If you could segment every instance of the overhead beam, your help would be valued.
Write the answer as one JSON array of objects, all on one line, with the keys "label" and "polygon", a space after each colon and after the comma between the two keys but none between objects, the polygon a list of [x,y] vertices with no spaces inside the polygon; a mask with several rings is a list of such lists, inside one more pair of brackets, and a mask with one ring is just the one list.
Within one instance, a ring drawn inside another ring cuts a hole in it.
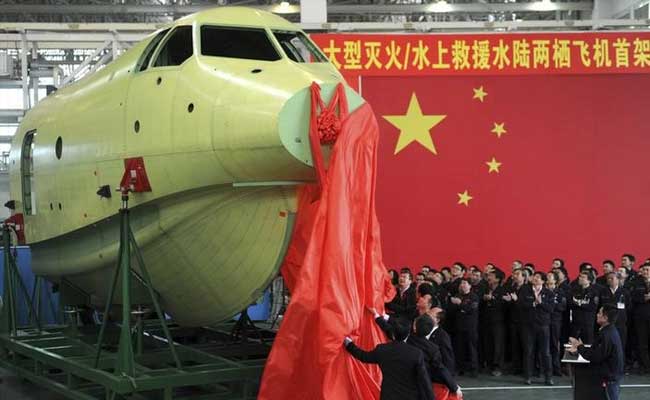
[{"label": "overhead beam", "polygon": [[[578,2],[562,2],[490,3],[446,3],[410,4],[351,4],[347,5],[331,4],[327,6],[327,15],[340,14],[387,14],[456,13],[542,12],[571,11],[592,11],[594,1],[588,0]],[[158,15],[186,15],[210,8],[214,8],[214,5],[159,5],[155,4],[145,5],[106,5],[102,4],[82,5],[65,5],[3,4],[2,9],[3,14],[29,14],[36,15],[40,14],[93,15],[137,14]],[[256,6],[255,8],[279,14],[300,14],[300,6],[294,5],[285,6],[276,5]]]},{"label": "overhead beam", "polygon": [[[638,29],[645,29],[650,28],[650,20],[646,19],[631,20],[627,19],[608,19],[604,20],[568,20],[502,21],[489,22],[481,21],[416,22],[362,22],[340,23],[310,23],[298,24],[301,28],[307,31],[327,31],[331,32],[352,31],[413,32],[448,31],[465,32],[490,31],[527,31],[562,30],[566,31],[592,29],[596,27],[600,29],[625,29],[632,26]],[[37,41],[40,49],[95,49],[103,43],[114,38],[113,33],[96,31],[90,32],[78,31],[74,32],[55,32],[39,31],[37,24],[29,24],[32,30],[24,33],[28,42]],[[21,33],[0,33],[0,49],[16,49],[22,38]],[[120,33],[120,43],[136,43],[151,33],[149,32],[136,33],[127,29],[127,33]],[[45,24],[48,29],[52,29],[52,24]],[[21,30],[21,24],[13,24]]]}]

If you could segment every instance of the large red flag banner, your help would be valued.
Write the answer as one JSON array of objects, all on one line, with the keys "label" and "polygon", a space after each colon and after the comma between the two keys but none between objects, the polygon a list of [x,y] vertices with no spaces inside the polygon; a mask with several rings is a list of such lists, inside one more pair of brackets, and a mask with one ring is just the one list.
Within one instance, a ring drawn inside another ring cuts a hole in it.
[{"label": "large red flag banner", "polygon": [[354,82],[358,75],[362,94],[374,108],[379,122],[380,135],[378,160],[377,211],[381,223],[384,260],[388,266],[448,265],[456,260],[479,264],[493,262],[507,268],[515,257],[548,269],[553,257],[564,257],[574,275],[581,260],[598,264],[605,258],[619,259],[623,252],[631,252],[644,259],[650,255],[647,239],[650,235],[650,179],[646,167],[650,136],[647,131],[647,106],[650,100],[650,32],[550,33],[462,35],[313,35],[314,39],[340,67],[343,74]]}]

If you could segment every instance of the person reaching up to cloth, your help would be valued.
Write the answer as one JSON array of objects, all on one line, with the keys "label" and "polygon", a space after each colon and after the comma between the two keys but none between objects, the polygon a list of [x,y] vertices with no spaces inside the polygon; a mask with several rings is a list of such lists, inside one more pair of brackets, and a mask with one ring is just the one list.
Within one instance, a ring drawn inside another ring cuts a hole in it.
[{"label": "person reaching up to cloth", "polygon": [[426,368],[422,351],[406,343],[409,336],[409,325],[406,321],[395,318],[388,321],[395,340],[385,344],[380,344],[370,351],[365,351],[356,346],[350,337],[344,337],[344,348],[355,358],[364,363],[379,364],[383,377],[381,385],[380,400],[434,400],[431,382]]}]

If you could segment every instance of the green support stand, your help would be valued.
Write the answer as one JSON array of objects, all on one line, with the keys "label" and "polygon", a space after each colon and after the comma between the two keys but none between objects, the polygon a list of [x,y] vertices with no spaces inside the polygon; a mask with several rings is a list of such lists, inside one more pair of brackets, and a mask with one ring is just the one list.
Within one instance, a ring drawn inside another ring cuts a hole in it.
[{"label": "green support stand", "polygon": [[[131,277],[134,272],[131,265],[131,252],[132,249],[140,269],[140,275],[147,289],[164,333],[173,359],[177,368],[181,370],[182,366],[162,310],[152,285],[151,280],[130,225],[128,201],[129,199],[128,192],[122,192],[122,206],[119,211],[120,219],[120,238],[118,262],[109,291],[104,311],[102,323],[99,334],[94,368],[98,367],[110,309],[113,299],[117,281],[121,276],[121,290],[122,298],[121,305],[122,317],[118,349],[115,370],[115,374],[136,378],[135,357],[132,337],[131,318],[132,309],[131,298]],[[141,351],[140,339],[137,339],[139,345],[137,351]]]}]

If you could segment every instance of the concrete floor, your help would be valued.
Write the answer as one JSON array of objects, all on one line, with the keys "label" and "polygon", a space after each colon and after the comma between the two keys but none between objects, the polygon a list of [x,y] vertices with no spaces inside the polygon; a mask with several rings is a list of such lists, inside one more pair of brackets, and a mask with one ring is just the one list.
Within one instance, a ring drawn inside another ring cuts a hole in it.
[{"label": "concrete floor", "polygon": [[[527,400],[572,400],[572,393],[569,378],[555,378],[556,387],[545,387],[542,380],[533,381],[533,386],[523,385],[520,377],[510,376],[504,376],[497,378],[481,374],[477,379],[459,377],[459,383],[464,390],[465,400],[502,400],[506,399]],[[2,381],[0,385],[0,400],[65,400],[62,396],[44,390],[30,383],[22,380],[0,369],[0,377]],[[625,380],[621,396],[621,400],[650,400],[650,376],[629,375]]]}]

